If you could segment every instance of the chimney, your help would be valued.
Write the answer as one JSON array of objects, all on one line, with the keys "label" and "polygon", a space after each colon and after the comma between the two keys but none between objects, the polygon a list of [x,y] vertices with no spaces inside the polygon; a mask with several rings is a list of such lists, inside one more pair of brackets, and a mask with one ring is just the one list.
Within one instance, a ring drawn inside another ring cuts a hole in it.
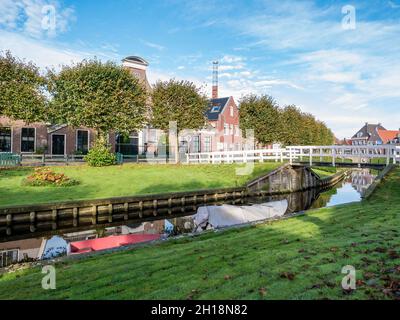
[{"label": "chimney", "polygon": [[217,99],[218,97],[218,66],[219,62],[217,61],[213,61],[213,71],[212,88],[212,99]]}]

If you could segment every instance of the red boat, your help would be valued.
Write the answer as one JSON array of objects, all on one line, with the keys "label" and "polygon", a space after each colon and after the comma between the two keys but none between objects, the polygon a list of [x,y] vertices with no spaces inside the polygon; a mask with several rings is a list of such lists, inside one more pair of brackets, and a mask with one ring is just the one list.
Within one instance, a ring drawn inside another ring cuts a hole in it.
[{"label": "red boat", "polygon": [[139,243],[147,242],[159,239],[161,235],[157,234],[130,234],[128,235],[110,236],[102,238],[73,242],[70,243],[70,254],[78,254],[109,249]]}]

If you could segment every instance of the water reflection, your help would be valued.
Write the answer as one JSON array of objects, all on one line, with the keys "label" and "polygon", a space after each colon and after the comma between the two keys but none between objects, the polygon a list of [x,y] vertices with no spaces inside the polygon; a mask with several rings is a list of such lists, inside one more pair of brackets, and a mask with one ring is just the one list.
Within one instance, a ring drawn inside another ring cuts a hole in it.
[{"label": "water reflection", "polygon": [[29,239],[0,243],[0,267],[4,267],[17,262],[41,259],[48,259],[67,254],[75,254],[71,248],[80,248],[86,252],[94,250],[91,242],[86,240],[107,239],[117,246],[140,242],[147,237],[120,237],[128,235],[158,235],[149,239],[163,238],[191,232],[198,232],[202,230],[274,217],[279,217],[287,214],[315,208],[319,208],[352,202],[361,200],[362,195],[378,174],[376,170],[365,169],[353,170],[349,177],[329,190],[319,190],[313,189],[303,192],[298,192],[285,195],[260,197],[248,199],[246,203],[242,203],[234,206],[226,204],[202,207],[188,216],[171,218],[106,228],[100,228],[91,230],[62,234],[48,238]]}]

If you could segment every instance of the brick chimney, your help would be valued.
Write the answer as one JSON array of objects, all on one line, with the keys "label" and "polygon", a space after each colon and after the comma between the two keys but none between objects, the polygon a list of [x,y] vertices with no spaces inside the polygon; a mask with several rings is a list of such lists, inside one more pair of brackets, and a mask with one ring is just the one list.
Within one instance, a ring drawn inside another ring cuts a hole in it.
[{"label": "brick chimney", "polygon": [[218,97],[218,66],[219,62],[218,61],[214,61],[213,64],[213,72],[212,89],[212,99],[217,99]]}]

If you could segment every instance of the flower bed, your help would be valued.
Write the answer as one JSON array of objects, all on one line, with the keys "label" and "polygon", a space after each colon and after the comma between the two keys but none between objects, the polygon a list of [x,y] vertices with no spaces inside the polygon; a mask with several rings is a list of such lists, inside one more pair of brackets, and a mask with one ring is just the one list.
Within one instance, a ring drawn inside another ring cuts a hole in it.
[{"label": "flower bed", "polygon": [[57,173],[48,168],[36,168],[33,173],[23,180],[23,185],[34,186],[70,186],[79,184],[79,182],[66,176],[65,174],[61,173]]}]

